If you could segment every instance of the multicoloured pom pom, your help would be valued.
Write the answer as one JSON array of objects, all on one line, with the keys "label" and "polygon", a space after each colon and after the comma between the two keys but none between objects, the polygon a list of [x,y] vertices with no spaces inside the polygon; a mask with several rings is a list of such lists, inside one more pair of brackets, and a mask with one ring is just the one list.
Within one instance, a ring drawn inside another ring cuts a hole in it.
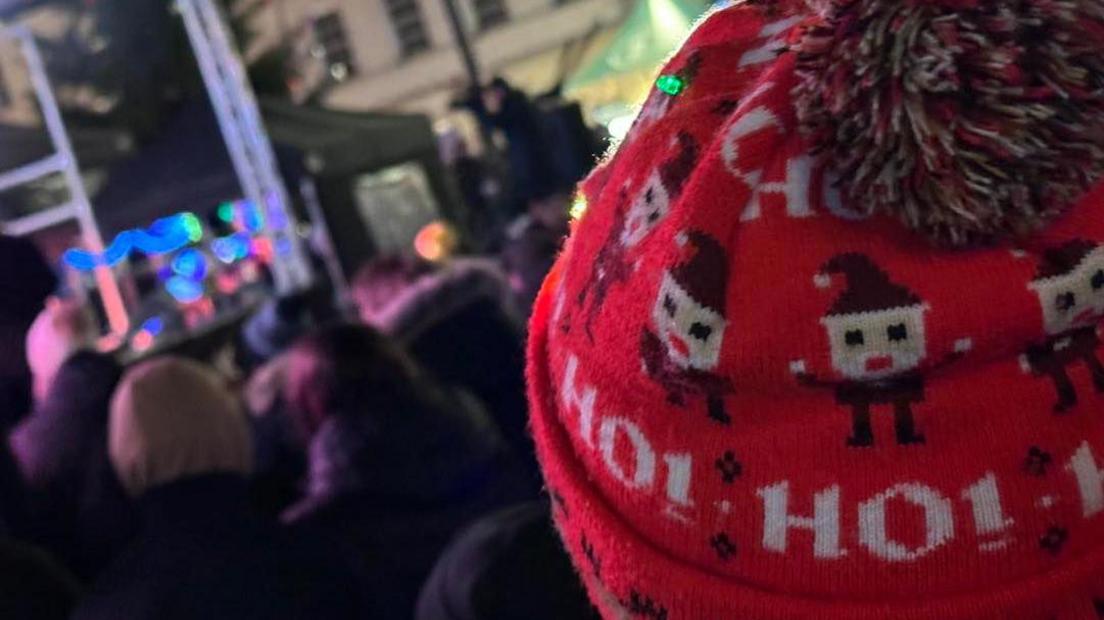
[{"label": "multicoloured pom pom", "polygon": [[807,27],[797,48],[797,110],[805,130],[838,171],[853,208],[875,214],[891,214],[940,243],[959,246],[990,242],[1036,231],[1064,211],[1104,174],[1104,0],[809,0],[820,19]]}]

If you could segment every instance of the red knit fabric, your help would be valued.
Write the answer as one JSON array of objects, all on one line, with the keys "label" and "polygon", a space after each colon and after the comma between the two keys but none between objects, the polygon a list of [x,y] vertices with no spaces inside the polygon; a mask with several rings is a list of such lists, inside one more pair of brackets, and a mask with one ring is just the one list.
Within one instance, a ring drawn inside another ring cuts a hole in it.
[{"label": "red knit fabric", "polygon": [[1104,311],[1104,186],[1092,192],[1047,231],[1013,246],[957,251],[939,250],[890,219],[860,219],[840,200],[826,167],[801,136],[790,99],[795,58],[783,49],[799,20],[755,2],[718,12],[701,25],[664,73],[693,68],[687,89],[676,96],[656,92],[626,142],[581,188],[589,205],[537,304],[531,331],[529,379],[534,431],[561,533],[592,598],[607,618],[774,620],[795,618],[1080,619],[1104,617],[1104,358],[1100,332]]}]

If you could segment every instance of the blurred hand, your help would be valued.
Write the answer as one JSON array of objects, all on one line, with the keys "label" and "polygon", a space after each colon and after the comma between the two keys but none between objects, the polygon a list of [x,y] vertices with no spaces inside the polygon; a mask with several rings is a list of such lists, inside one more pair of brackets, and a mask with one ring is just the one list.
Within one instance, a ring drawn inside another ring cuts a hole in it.
[{"label": "blurred hand", "polygon": [[74,301],[64,301],[51,297],[47,302],[46,307],[38,316],[28,333],[26,344],[27,359],[34,378],[34,395],[37,402],[44,399],[57,373],[63,364],[76,352],[93,347],[96,335],[93,321],[82,305]]}]

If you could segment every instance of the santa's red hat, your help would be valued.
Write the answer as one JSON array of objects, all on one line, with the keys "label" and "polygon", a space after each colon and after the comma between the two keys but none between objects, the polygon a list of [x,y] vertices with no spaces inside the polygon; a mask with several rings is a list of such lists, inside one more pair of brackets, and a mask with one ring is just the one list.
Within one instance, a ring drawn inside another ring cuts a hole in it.
[{"label": "santa's red hat", "polygon": [[1057,247],[1051,248],[1044,252],[1036,276],[1037,281],[1062,276],[1070,273],[1076,269],[1095,251],[1102,247],[1101,243],[1088,241],[1083,239],[1075,239]]},{"label": "santa's red hat", "polygon": [[923,305],[922,300],[913,292],[906,287],[892,282],[887,274],[863,254],[849,253],[834,257],[822,267],[821,274],[817,281],[818,287],[830,282],[830,275],[841,274],[846,278],[846,287],[828,312],[826,316],[841,316]]},{"label": "santa's red hat", "polygon": [[708,236],[696,231],[689,231],[677,237],[676,242],[682,246],[688,257],[670,270],[673,279],[696,302],[722,316],[725,316],[727,300],[725,295],[728,279],[728,259],[724,249],[720,244]]},{"label": "santa's red hat", "polygon": [[697,162],[699,152],[697,142],[687,133],[679,133],[673,142],[674,156],[663,163],[659,168],[660,177],[672,200],[677,198],[692,173]]},{"label": "santa's red hat", "polygon": [[[712,13],[662,73],[675,75],[693,54],[698,58],[693,87],[672,96],[660,113],[648,114],[580,190],[588,205],[538,301],[530,332],[529,371],[532,426],[560,532],[594,603],[608,619],[882,620],[1087,619],[1104,615],[1104,417],[1104,347],[1092,330],[1049,335],[1047,317],[1055,310],[1031,287],[1038,274],[1059,274],[1104,259],[1094,248],[1104,242],[1104,5],[1098,0],[1035,2],[818,0],[814,11],[798,0],[755,0]],[[619,258],[636,268],[591,296],[596,261],[619,224],[620,194],[641,192],[659,168],[673,199],[647,237]],[[669,359],[654,335],[656,316],[693,354],[712,363],[688,368]],[[1095,282],[1071,283],[1079,315],[1090,316],[1104,290]],[[864,367],[890,362],[887,372],[839,374],[839,363]],[[849,442],[858,428],[876,441]],[[710,309],[687,308],[687,297]]]}]

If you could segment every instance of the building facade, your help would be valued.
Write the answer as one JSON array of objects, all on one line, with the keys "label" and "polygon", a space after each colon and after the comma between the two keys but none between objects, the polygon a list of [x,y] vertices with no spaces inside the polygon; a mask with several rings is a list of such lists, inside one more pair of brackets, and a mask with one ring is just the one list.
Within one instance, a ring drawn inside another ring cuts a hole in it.
[{"label": "building facade", "polygon": [[[468,82],[443,0],[273,0],[254,20],[256,50],[288,40],[300,41],[299,50],[316,61],[305,72],[307,81],[329,80],[322,102],[332,107],[347,109],[390,109],[439,115],[447,109],[449,102]],[[563,49],[619,21],[632,0],[457,0],[485,80],[499,74],[533,92],[555,86]]]},{"label": "building facade", "polygon": [[19,50],[16,41],[0,38],[0,125],[24,127],[37,125],[39,119],[38,110],[22,53]]}]

